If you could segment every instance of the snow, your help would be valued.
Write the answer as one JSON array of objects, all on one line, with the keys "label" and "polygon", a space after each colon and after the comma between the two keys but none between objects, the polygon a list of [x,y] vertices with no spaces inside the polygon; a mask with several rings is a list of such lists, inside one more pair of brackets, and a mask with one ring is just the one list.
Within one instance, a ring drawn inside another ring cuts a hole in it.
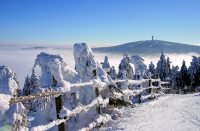
[{"label": "snow", "polygon": [[2,121],[5,116],[5,112],[9,109],[10,105],[9,107],[9,103],[11,96],[10,95],[2,94],[0,94],[0,101],[1,99],[0,106],[0,123]]},{"label": "snow", "polygon": [[144,74],[145,75],[147,68],[147,67],[144,63],[144,59],[141,57],[137,55],[133,55],[132,57],[131,55],[131,62],[134,64],[136,76],[137,75],[141,76],[139,77],[142,78],[143,78]]},{"label": "snow", "polygon": [[42,87],[48,87],[52,86],[53,77],[52,77],[53,75],[55,80],[56,80],[58,88],[60,85],[61,87],[67,85],[66,81],[75,82],[77,82],[79,79],[79,77],[77,73],[64,62],[62,57],[59,55],[51,55],[47,53],[41,52],[38,56],[37,54],[37,58],[36,58],[34,67],[36,67],[38,64],[41,68],[41,74],[40,83]]},{"label": "snow", "polygon": [[[101,67],[99,63],[97,61],[92,51],[88,46],[86,43],[78,43],[74,45],[74,53],[75,65],[75,69],[83,82],[88,82],[92,80],[94,83],[94,85],[98,86],[99,89],[103,88],[107,84],[109,84],[112,80],[107,74]],[[83,104],[87,104],[91,102],[96,96],[94,88],[94,86],[85,86],[84,88],[79,91],[80,97],[80,102]]]},{"label": "snow", "polygon": [[195,93],[197,94],[179,95],[166,95],[158,98],[153,101],[146,102],[136,106],[135,108],[124,108],[120,109],[122,113],[122,115],[119,119],[108,124],[104,127],[98,130],[104,130],[108,131],[115,130],[120,131],[118,130],[133,131],[131,130],[138,131],[150,131],[148,130],[157,131],[170,131],[168,130],[175,131],[195,131],[200,130],[200,111],[199,113],[200,105],[200,93]]},{"label": "snow", "polygon": [[17,92],[16,92],[19,88],[18,81],[16,81],[16,74],[12,71],[11,70],[9,67],[4,65],[5,66],[0,66],[0,93],[11,95],[17,95]]}]

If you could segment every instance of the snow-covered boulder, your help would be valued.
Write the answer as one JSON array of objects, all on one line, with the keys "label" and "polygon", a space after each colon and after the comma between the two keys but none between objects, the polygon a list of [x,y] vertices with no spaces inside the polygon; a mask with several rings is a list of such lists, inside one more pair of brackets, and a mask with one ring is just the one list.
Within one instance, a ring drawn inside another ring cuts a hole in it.
[{"label": "snow-covered boulder", "polygon": [[5,94],[7,94],[13,96],[17,96],[19,92],[20,88],[19,87],[19,83],[16,78],[16,74],[7,66],[3,65],[5,66],[0,66],[0,93]]}]

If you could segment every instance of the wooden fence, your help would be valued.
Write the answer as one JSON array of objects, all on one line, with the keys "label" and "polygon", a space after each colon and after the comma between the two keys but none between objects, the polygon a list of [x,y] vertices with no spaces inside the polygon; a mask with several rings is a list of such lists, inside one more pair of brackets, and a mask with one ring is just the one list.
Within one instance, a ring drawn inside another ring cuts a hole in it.
[{"label": "wooden fence", "polygon": [[[68,120],[73,116],[80,113],[85,110],[95,106],[97,107],[97,111],[100,115],[101,113],[101,106],[104,104],[110,104],[112,100],[108,97],[107,97],[103,99],[97,87],[96,90],[96,99],[93,100],[90,104],[79,107],[76,107],[69,115],[62,118],[59,117],[59,114],[62,107],[63,106],[62,97],[63,92],[61,92],[53,90],[49,91],[50,92],[41,93],[34,95],[24,96],[11,98],[10,103],[10,104],[14,104],[20,102],[24,102],[29,100],[40,99],[44,97],[54,97],[55,99],[56,104],[57,120],[55,120],[51,122],[44,126],[45,125],[40,125],[36,127],[32,127],[34,128],[38,128],[41,126],[47,130],[57,125],[59,131],[66,131],[65,123]],[[115,94],[117,99],[121,100],[122,101],[128,102],[127,99],[129,100],[133,98],[133,97],[137,97],[138,99],[137,103],[140,103],[146,99],[152,99],[160,95],[162,90],[169,90],[169,88],[164,88],[160,85],[168,83],[160,81],[160,79],[143,79],[141,80],[114,80],[114,83],[127,83],[131,85],[140,85],[145,82],[148,83],[148,86],[144,88],[140,87],[139,89],[128,89],[122,90],[117,94]],[[91,81],[92,82],[80,83],[70,84],[71,89],[69,93],[72,92],[70,93],[80,90],[80,88],[84,88],[85,85],[93,85],[95,84]],[[94,128],[96,125],[92,123],[88,125],[88,129]],[[155,86],[153,86],[154,81],[155,82],[159,83]],[[109,85],[106,86],[109,87]]]}]

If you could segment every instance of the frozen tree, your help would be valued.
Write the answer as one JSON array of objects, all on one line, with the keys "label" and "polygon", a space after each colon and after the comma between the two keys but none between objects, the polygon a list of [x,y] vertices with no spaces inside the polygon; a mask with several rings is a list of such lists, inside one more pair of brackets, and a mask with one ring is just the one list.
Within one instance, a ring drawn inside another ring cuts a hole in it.
[{"label": "frozen tree", "polygon": [[8,110],[6,111],[5,115],[4,120],[3,122],[12,126],[12,130],[15,131],[28,131],[27,125],[28,127],[27,111],[23,105],[23,104],[19,102],[19,103],[14,104],[10,106]]},{"label": "frozen tree", "polygon": [[[127,80],[127,78],[126,71],[124,70],[118,73],[120,73],[119,77],[120,75],[119,79],[123,80]],[[128,88],[128,82],[126,81],[118,84],[121,89],[123,89],[123,90]]]},{"label": "frozen tree", "polygon": [[172,66],[170,77],[170,85],[172,90],[176,93],[178,93],[178,89],[180,84],[179,71],[178,72],[179,68],[178,66]]},{"label": "frozen tree", "polygon": [[117,79],[117,74],[114,66],[113,65],[110,71],[110,75],[112,79]]},{"label": "frozen tree", "polygon": [[30,81],[31,79],[29,75],[28,74],[25,78],[25,81],[24,86],[22,91],[22,95],[25,96],[27,96],[31,94],[30,89]]},{"label": "frozen tree", "polygon": [[35,71],[33,68],[31,77],[29,77],[29,75],[26,76],[24,86],[22,95],[23,94],[25,96],[31,95],[32,94],[36,94],[38,92],[39,88],[39,79],[37,75],[36,76]]},{"label": "frozen tree", "polygon": [[131,62],[134,64],[135,70],[136,77],[137,75],[139,78],[143,78],[147,76],[146,74],[147,70],[147,67],[144,63],[144,59],[141,57],[137,55],[133,55],[132,57],[131,55]]},{"label": "frozen tree", "polygon": [[102,64],[102,68],[105,69],[111,68],[110,67],[109,61],[107,56],[105,56],[104,61]]},{"label": "frozen tree", "polygon": [[[11,97],[15,97],[19,95],[19,84],[16,78],[16,74],[7,66],[0,66],[0,96],[1,102],[0,104],[1,109],[6,105],[1,105],[3,103],[8,104],[11,106],[7,106],[7,108],[2,113],[0,109],[0,126],[3,125],[7,124],[11,126],[12,126],[12,130],[16,131],[27,130],[26,125],[27,127],[28,121],[26,117],[26,110],[22,103],[12,104],[10,105],[9,102]],[[3,99],[1,98],[4,97]],[[8,102],[5,102],[6,101]]]},{"label": "frozen tree", "polygon": [[171,69],[171,62],[168,56],[167,58],[166,69],[166,73],[167,77],[170,77]]},{"label": "frozen tree", "polygon": [[[86,43],[78,43],[74,45],[74,51],[75,65],[75,69],[78,73],[83,82],[87,82],[92,80],[96,80],[99,81],[99,85],[100,84],[98,88],[101,88],[101,85],[111,84],[109,83],[113,81],[112,80],[108,74],[102,69],[100,65],[95,58],[93,53],[91,49],[88,47]],[[80,94],[80,99],[83,104],[87,104],[91,102],[96,96],[94,89],[96,89],[95,88],[91,86],[86,86],[85,88],[81,90]]]},{"label": "frozen tree", "polygon": [[154,78],[158,77],[156,75],[156,71],[155,66],[151,60],[151,64],[150,62],[148,72],[151,73],[151,77]]},{"label": "frozen tree", "polygon": [[123,58],[120,63],[119,68],[118,78],[121,78],[122,72],[124,72],[125,71],[127,79],[134,79],[135,72],[133,71],[135,71],[135,67],[134,66],[131,62],[131,60],[129,56],[127,55],[129,54],[125,54],[124,53]]},{"label": "frozen tree", "polygon": [[67,64],[63,61],[63,58],[59,55],[52,55],[42,52],[38,55],[37,54],[37,58],[36,58],[34,67],[38,65],[39,66],[41,67],[41,73],[40,82],[40,86],[43,88],[47,87],[51,87],[53,82],[53,77],[54,77],[57,83],[56,82],[56,87],[62,87],[66,85],[67,86],[69,81],[71,83],[75,83],[81,80],[77,72],[73,69]]},{"label": "frozen tree", "polygon": [[20,90],[19,83],[16,78],[16,74],[12,71],[11,70],[9,67],[4,65],[5,66],[0,66],[0,93],[7,94],[13,96],[19,96],[20,94]]},{"label": "frozen tree", "polygon": [[39,77],[36,75],[35,70],[34,68],[32,71],[32,73],[30,81],[30,89],[32,94],[33,94],[37,93],[40,86],[39,81],[40,83]]},{"label": "frozen tree", "polygon": [[[36,94],[40,92],[39,79],[37,75],[36,76],[35,71],[33,68],[31,77],[27,76],[29,75],[26,76],[24,86],[22,95],[23,94],[25,96]],[[32,111],[36,111],[37,105],[39,104],[39,100],[32,100],[28,101],[24,103],[26,107],[27,108]]]},{"label": "frozen tree", "polygon": [[[92,81],[96,83],[93,85],[84,86],[84,88],[81,88],[79,91],[79,99],[81,103],[85,105],[91,103],[97,96],[102,95],[101,93],[104,92],[105,94],[109,93],[109,89],[103,90],[101,89],[105,89],[105,87],[107,87],[112,83],[113,83],[112,79],[102,68],[95,58],[93,53],[86,43],[78,43],[74,45],[74,53],[75,65],[75,69],[78,73],[80,77],[83,82],[87,82],[92,80]],[[96,108],[94,105],[88,112],[81,115],[79,115],[79,117],[78,121],[81,122],[86,125],[86,124],[90,123],[95,120],[97,116],[99,116],[98,111],[97,113]]]},{"label": "frozen tree", "polygon": [[[41,52],[37,57],[35,61],[34,68],[38,65],[41,69],[41,75],[39,85],[40,85],[39,92],[42,93],[48,92],[52,92],[52,90],[55,90],[63,92],[62,98],[63,104],[63,108],[68,108],[66,109],[71,110],[73,109],[75,105],[78,105],[78,103],[71,103],[75,96],[70,94],[74,93],[78,95],[79,95],[78,92],[67,93],[71,91],[70,83],[71,84],[81,82],[80,78],[78,74],[75,70],[71,68],[64,62],[62,57],[58,55],[52,55],[47,53]],[[38,100],[38,104],[37,107],[40,107],[36,110],[37,118],[41,117],[48,122],[57,119],[55,100],[56,99],[50,98],[46,98],[44,99]],[[34,74],[33,76],[32,74],[32,78],[36,79]],[[38,85],[37,84],[37,83],[38,82],[32,84]],[[35,122],[38,119],[34,119]],[[78,102],[80,101],[75,101]]]},{"label": "frozen tree", "polygon": [[157,64],[156,71],[158,75],[161,80],[165,80],[165,79],[167,76],[167,62],[165,58],[165,56],[162,51],[160,58],[160,59]]},{"label": "frozen tree", "polygon": [[188,73],[186,65],[184,60],[183,59],[182,65],[180,71],[179,78],[180,76],[180,89],[183,90],[184,90],[185,86],[188,86],[188,81],[189,77],[188,79]]},{"label": "frozen tree", "polygon": [[189,91],[195,91],[196,87],[199,86],[200,86],[200,57],[198,58],[195,56],[193,56],[192,61],[190,64],[189,68],[188,69],[188,73],[190,80],[190,84]]}]

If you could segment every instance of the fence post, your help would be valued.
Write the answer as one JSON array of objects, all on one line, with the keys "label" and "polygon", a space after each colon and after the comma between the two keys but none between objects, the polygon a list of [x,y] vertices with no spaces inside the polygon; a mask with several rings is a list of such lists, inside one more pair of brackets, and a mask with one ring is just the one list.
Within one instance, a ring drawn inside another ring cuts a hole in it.
[{"label": "fence post", "polygon": [[[61,95],[55,98],[56,107],[57,119],[61,119],[59,116],[60,111],[62,108],[63,104]],[[66,131],[65,123],[64,122],[60,124],[58,126],[58,131]]]},{"label": "fence post", "polygon": [[[96,108],[96,109],[99,114],[103,113],[101,111],[101,106],[103,105],[99,104],[98,104]],[[97,97],[99,96],[99,90],[97,86],[95,89],[96,98]]]},{"label": "fence post", "polygon": [[138,96],[139,100],[139,103],[141,103],[141,94],[140,92]]}]

